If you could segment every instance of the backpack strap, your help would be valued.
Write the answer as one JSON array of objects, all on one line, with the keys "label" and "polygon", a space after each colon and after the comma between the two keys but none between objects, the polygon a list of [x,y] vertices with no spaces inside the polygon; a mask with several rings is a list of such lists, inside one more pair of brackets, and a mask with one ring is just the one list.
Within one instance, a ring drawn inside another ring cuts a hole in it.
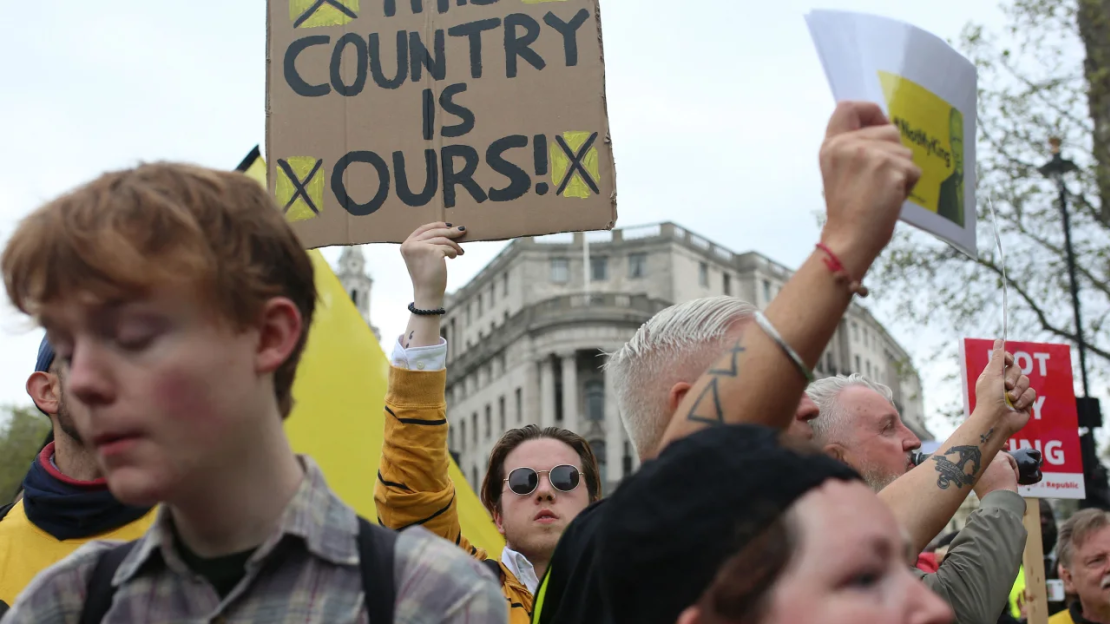
[{"label": "backpack strap", "polygon": [[111,584],[116,571],[133,548],[136,542],[132,541],[120,544],[102,553],[92,572],[87,585],[87,592],[80,619],[78,624],[100,624],[111,607],[115,591]]},{"label": "backpack strap", "polygon": [[394,553],[398,532],[371,523],[360,516],[359,521],[358,545],[365,604],[370,624],[393,624],[396,594],[394,574]]}]

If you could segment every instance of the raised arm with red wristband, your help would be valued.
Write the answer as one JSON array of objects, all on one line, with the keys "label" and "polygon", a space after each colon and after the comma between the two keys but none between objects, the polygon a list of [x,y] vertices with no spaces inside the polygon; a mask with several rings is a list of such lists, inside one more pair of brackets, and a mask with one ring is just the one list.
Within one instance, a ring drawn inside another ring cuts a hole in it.
[{"label": "raised arm with red wristband", "polygon": [[836,106],[819,156],[828,215],[818,248],[812,253],[768,307],[760,324],[747,329],[741,339],[690,389],[665,434],[664,445],[710,425],[737,423],[760,424],[786,430],[812,370],[834,333],[853,295],[861,292],[863,278],[880,252],[890,241],[902,206],[921,173],[912,162],[912,151],[901,144],[899,133],[875,103],[845,102]]}]

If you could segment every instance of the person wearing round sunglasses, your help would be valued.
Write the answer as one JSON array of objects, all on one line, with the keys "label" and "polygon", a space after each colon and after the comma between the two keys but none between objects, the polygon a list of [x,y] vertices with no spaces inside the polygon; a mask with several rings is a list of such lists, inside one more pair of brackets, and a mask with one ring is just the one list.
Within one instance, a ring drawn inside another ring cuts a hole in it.
[{"label": "person wearing round sunglasses", "polygon": [[583,509],[600,498],[601,487],[598,463],[585,438],[565,429],[531,425],[507,431],[493,447],[480,496],[506,543],[499,561],[470,543],[461,532],[454,487],[448,472],[450,465],[445,397],[447,341],[439,334],[447,280],[446,260],[465,253],[456,240],[465,235],[465,227],[441,222],[420,226],[400,247],[414,287],[409,326],[394,346],[386,404],[384,443],[375,493],[376,508],[382,524],[395,530],[418,524],[452,542],[486,564],[500,580],[512,624],[530,623],[534,594],[564,529]]}]

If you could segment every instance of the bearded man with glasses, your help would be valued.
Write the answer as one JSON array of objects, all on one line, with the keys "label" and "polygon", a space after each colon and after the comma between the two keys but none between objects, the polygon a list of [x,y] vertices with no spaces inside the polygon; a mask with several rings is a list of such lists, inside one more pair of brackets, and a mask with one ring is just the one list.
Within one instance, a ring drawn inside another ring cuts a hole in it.
[{"label": "bearded man with glasses", "polygon": [[394,346],[386,406],[384,443],[375,493],[376,506],[382,525],[399,530],[417,524],[453,542],[487,565],[501,583],[511,624],[525,624],[531,621],[533,596],[565,528],[591,503],[600,499],[601,485],[597,461],[585,438],[565,429],[531,425],[506,432],[493,447],[480,497],[507,543],[499,561],[473,545],[461,534],[454,487],[448,473],[450,463],[445,395],[447,342],[439,333],[447,280],[446,260],[465,253],[455,239],[465,235],[465,227],[441,222],[419,227],[400,247],[412,281],[414,294],[408,328]]}]

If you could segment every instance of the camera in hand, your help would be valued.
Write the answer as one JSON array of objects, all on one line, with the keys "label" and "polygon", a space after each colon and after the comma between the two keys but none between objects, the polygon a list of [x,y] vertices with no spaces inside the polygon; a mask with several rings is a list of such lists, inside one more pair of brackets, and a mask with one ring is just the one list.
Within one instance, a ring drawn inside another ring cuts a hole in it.
[{"label": "camera in hand", "polygon": [[[1041,481],[1043,477],[1041,470],[1043,458],[1041,452],[1033,448],[1024,448],[1007,452],[1017,463],[1019,476],[1018,485],[1032,485]],[[911,461],[916,466],[922,464],[933,455],[916,451],[911,453]]]}]

